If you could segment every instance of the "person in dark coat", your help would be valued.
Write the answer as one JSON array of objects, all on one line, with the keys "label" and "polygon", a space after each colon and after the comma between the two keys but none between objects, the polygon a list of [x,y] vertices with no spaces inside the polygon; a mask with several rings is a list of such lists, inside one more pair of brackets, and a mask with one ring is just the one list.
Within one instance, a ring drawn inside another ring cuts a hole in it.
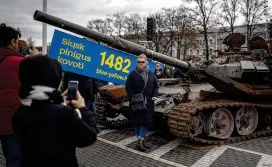
[{"label": "person in dark coat", "polygon": [[64,76],[63,83],[63,88],[65,91],[68,87],[68,85],[69,81],[74,80],[78,81],[79,82],[78,87],[78,89],[81,95],[85,100],[86,107],[91,109],[94,113],[96,113],[95,102],[95,97],[99,92],[98,88],[98,84],[96,81],[96,79],[85,76],[78,74],[72,72],[66,71]]},{"label": "person in dark coat", "polygon": [[163,78],[163,70],[162,70],[160,62],[158,62],[157,61],[156,66],[154,73],[157,79]]},{"label": "person in dark coat", "polygon": [[184,77],[182,69],[178,68],[175,68],[174,71],[173,77],[176,78],[183,78]]},{"label": "person in dark coat", "polygon": [[164,78],[173,78],[173,67],[169,66],[170,65],[165,65],[164,70]]},{"label": "person in dark coat", "polygon": [[[18,97],[20,85],[20,83],[18,75],[19,65],[25,56],[20,53],[20,41],[21,33],[19,29],[16,29],[3,23],[0,26],[0,142],[2,146],[2,150],[4,157],[6,161],[6,167],[20,167],[20,152],[19,145],[13,130],[12,125],[12,116],[21,103]],[[37,55],[37,51],[28,50],[31,56]]]},{"label": "person in dark coat", "polygon": [[19,92],[19,96],[22,104],[15,112],[13,116],[13,127],[15,134],[18,138],[22,154],[21,163],[22,167],[57,167],[61,166],[68,167],[77,167],[78,165],[76,154],[76,147],[85,147],[90,145],[96,141],[98,131],[96,126],[95,115],[89,110],[85,106],[84,100],[78,91],[76,99],[66,103],[64,96],[69,91],[65,91],[63,96],[60,91],[62,76],[62,70],[61,66],[56,60],[43,56],[32,56],[24,59],[21,63],[19,69],[19,77],[21,84]]},{"label": "person in dark coat", "polygon": [[[145,110],[135,111],[131,111],[131,119],[132,123],[136,128],[136,135],[138,139],[138,144],[137,142],[136,148],[141,151],[147,151],[145,150],[149,148],[145,143],[145,139],[147,128],[151,126],[153,120],[154,104],[154,100],[155,102],[157,95],[158,97],[158,82],[156,77],[154,73],[148,69],[147,64],[147,60],[146,56],[144,54],[137,56],[137,66],[129,75],[126,82],[126,89],[129,100],[131,101],[132,96],[136,94],[141,93],[142,91],[147,103],[147,109]],[[147,82],[145,87],[144,89],[145,82]]]}]

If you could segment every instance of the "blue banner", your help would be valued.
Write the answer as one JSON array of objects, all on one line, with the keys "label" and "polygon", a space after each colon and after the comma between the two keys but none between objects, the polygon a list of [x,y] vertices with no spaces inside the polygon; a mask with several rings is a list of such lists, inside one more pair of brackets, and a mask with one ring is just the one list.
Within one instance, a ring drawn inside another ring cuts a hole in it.
[{"label": "blue banner", "polygon": [[[56,30],[55,30],[50,49],[49,56],[57,60],[62,66],[63,70],[68,71],[98,79],[110,82],[121,85],[125,85],[125,82],[130,72],[136,67],[137,63],[137,56],[133,55],[105,46],[66,33]],[[154,72],[155,68],[155,63],[149,61],[148,64],[150,70]]]}]

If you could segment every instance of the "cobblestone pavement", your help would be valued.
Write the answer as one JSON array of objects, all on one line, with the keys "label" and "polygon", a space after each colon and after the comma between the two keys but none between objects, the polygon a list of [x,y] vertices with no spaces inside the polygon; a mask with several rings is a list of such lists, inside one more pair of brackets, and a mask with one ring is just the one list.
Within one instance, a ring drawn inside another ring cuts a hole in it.
[{"label": "cobblestone pavement", "polygon": [[[204,149],[193,149],[182,146],[183,141],[172,137],[165,137],[168,136],[160,132],[149,132],[146,139],[148,144],[151,146],[151,149],[145,153],[140,152],[135,149],[136,138],[135,138],[133,129],[117,130],[106,129],[99,134],[98,141],[93,145],[89,147],[77,150],[77,155],[79,162],[87,167],[137,167],[141,166],[146,167],[183,167],[187,166],[198,167],[218,167],[216,166],[225,167],[272,167],[272,137],[262,138],[223,146]],[[1,149],[0,152],[0,167],[4,167],[4,161]]]}]

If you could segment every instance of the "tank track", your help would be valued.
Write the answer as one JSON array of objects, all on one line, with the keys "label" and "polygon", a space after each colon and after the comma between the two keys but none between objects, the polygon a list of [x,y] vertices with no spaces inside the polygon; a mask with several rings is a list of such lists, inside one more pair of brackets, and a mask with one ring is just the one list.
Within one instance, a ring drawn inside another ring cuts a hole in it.
[{"label": "tank track", "polygon": [[198,113],[202,113],[206,112],[210,109],[214,109],[224,107],[224,108],[237,107],[256,107],[257,110],[264,109],[271,109],[272,105],[268,104],[257,104],[245,102],[240,102],[228,100],[215,100],[213,101],[198,102],[186,103],[182,103],[175,107],[171,109],[169,117],[168,122],[169,129],[171,133],[178,137],[185,138],[198,143],[202,143],[212,145],[217,145],[228,144],[243,141],[261,137],[269,136],[272,135],[272,130],[258,130],[249,135],[245,136],[232,136],[224,140],[218,140],[206,137],[195,136],[191,135],[190,128],[190,124],[192,117],[198,114]]},{"label": "tank track", "polygon": [[119,128],[127,126],[130,122],[129,120],[119,120],[121,119],[115,120],[108,120],[106,117],[105,111],[106,105],[106,103],[108,99],[107,97],[100,97],[100,99],[96,101],[97,115],[98,121],[100,125],[105,126],[111,128]]}]

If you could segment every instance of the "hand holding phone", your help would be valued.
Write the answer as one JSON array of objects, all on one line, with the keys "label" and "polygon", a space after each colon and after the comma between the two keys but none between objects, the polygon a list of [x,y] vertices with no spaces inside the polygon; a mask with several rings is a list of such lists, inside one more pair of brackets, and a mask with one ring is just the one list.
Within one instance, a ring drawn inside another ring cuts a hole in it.
[{"label": "hand holding phone", "polygon": [[[85,107],[85,103],[84,99],[80,94],[78,90],[76,93],[76,99],[70,101],[70,100],[65,101],[74,108],[79,108],[77,109],[83,108]],[[67,99],[68,89],[63,93],[62,92],[62,96],[66,97],[64,98]]]}]

